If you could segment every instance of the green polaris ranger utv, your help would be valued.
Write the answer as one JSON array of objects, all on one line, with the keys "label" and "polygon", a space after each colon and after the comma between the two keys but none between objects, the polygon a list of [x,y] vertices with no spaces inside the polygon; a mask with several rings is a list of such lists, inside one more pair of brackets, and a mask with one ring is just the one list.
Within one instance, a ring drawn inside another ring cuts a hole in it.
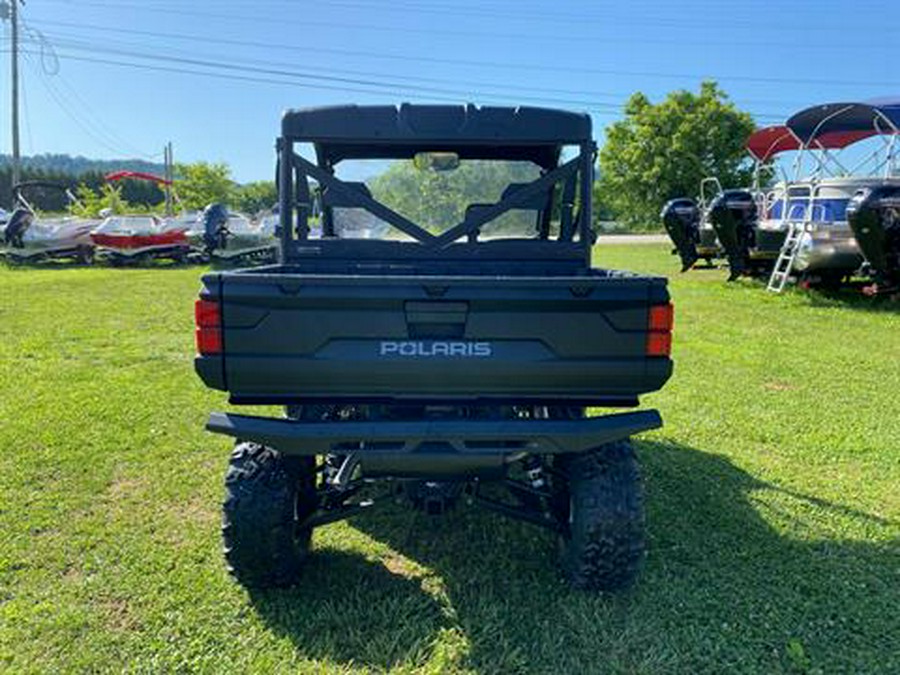
[{"label": "green polaris ranger utv", "polygon": [[[461,501],[548,529],[558,538],[562,574],[576,587],[607,590],[626,588],[636,577],[644,552],[644,519],[638,466],[629,436],[662,426],[655,409],[598,414],[598,409],[638,407],[639,395],[657,390],[670,378],[672,309],[665,279],[592,267],[591,190],[596,149],[589,116],[546,108],[408,105],[394,106],[341,106],[285,112],[277,145],[280,206],[280,261],[274,266],[206,274],[196,308],[197,372],[207,386],[228,392],[231,405],[283,405],[283,419],[213,412],[206,428],[237,439],[225,481],[224,548],[229,569],[242,584],[258,587],[290,585],[300,577],[315,528],[398,501],[430,514],[443,514]],[[373,161],[409,162],[433,191],[410,208],[362,183],[341,179],[342,166]],[[465,207],[449,208],[442,196],[466,178],[476,199]]]}]

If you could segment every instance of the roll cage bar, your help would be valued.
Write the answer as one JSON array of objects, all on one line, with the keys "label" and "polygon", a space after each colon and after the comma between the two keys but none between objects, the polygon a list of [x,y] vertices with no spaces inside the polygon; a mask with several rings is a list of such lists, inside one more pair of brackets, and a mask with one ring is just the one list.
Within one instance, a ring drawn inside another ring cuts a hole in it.
[{"label": "roll cage bar", "polygon": [[[290,111],[282,117],[282,134],[277,141],[279,208],[282,263],[310,257],[360,257],[374,248],[395,258],[502,257],[513,252],[516,259],[576,259],[590,267],[591,225],[591,191],[596,150],[589,116],[541,108],[495,108],[470,106],[429,106],[404,104],[400,106],[347,106]],[[498,202],[467,209],[464,220],[436,235],[370,196],[365,189],[334,177],[334,165],[345,159],[409,159],[422,151],[455,152],[461,159],[529,160],[541,168],[541,177],[506,191]],[[329,207],[323,210],[323,238],[310,240],[309,220],[314,208],[310,179],[342,207],[361,208],[413,239],[409,241],[365,241],[336,239]],[[487,252],[486,242],[477,242],[480,228],[513,209],[526,208],[545,195],[546,201],[533,239],[492,241]],[[557,194],[560,202],[560,230],[556,241],[550,239],[550,211]],[[315,148],[317,164],[308,160],[293,150],[296,143],[311,143]],[[578,156],[559,164],[563,146],[578,146]],[[576,212],[576,191],[580,196]]]}]

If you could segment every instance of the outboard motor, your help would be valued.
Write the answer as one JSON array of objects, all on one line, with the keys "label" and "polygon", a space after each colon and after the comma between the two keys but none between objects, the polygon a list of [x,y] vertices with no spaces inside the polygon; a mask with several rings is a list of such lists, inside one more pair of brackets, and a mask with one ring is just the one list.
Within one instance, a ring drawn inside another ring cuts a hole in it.
[{"label": "outboard motor", "polygon": [[17,208],[10,217],[3,232],[3,240],[5,245],[15,248],[24,248],[23,236],[32,223],[35,215],[30,211],[24,208]]},{"label": "outboard motor", "polygon": [[858,191],[851,200],[847,208],[847,219],[862,252],[872,269],[878,292],[891,291],[900,287],[900,186],[889,186],[885,185]]},{"label": "outboard motor", "polygon": [[227,224],[229,214],[226,206],[220,203],[212,203],[205,207],[202,213],[201,217],[204,229],[204,241],[206,252],[210,254],[216,249],[222,249],[226,247],[228,233]]},{"label": "outboard motor", "polygon": [[683,198],[669,200],[664,206],[660,215],[666,230],[675,246],[673,253],[677,253],[682,260],[682,272],[686,271],[691,268],[698,259],[696,246],[700,239],[700,233],[699,229],[701,214],[697,204],[691,199]]},{"label": "outboard motor", "polygon": [[733,281],[748,271],[750,251],[755,245],[755,228],[757,221],[757,207],[752,194],[744,190],[725,190],[712,200],[709,210],[709,220],[726,254],[730,270],[729,281]]}]

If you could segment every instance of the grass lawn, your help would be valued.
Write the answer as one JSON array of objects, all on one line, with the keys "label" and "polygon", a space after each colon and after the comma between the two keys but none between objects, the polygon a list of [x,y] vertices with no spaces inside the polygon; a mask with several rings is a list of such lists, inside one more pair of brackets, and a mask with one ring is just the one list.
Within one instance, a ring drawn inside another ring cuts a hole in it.
[{"label": "grass lawn", "polygon": [[773,297],[752,281],[724,284],[725,271],[698,270],[682,276],[663,245],[598,249],[602,265],[671,275],[676,310],[675,375],[665,390],[643,401],[661,410],[666,426],[639,439],[648,497],[649,555],[637,587],[622,596],[598,596],[568,590],[555,573],[551,535],[465,507],[443,520],[394,510],[317,530],[314,559],[302,584],[291,591],[250,594],[227,578],[220,553],[219,508],[229,443],[202,430],[206,414],[225,407],[223,395],[205,390],[192,372],[192,305],[200,269],[0,269],[0,671],[15,673],[97,672],[344,672],[509,673],[899,673],[900,655],[900,307],[894,303],[792,292]]}]

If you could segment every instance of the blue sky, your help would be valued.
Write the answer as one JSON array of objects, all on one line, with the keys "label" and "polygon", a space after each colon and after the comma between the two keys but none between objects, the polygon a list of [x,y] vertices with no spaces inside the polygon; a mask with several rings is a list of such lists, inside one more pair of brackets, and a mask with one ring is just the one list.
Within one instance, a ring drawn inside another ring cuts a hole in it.
[{"label": "blue sky", "polygon": [[[601,2],[532,0],[330,0],[302,1],[30,0],[20,11],[24,23],[22,153],[62,152],[97,158],[138,157],[160,159],[164,142],[173,141],[177,161],[226,161],[239,181],[271,178],[279,116],[285,108],[342,103],[449,102],[546,105],[591,112],[599,141],[603,126],[619,118],[624,101],[637,89],[657,100],[675,88],[696,89],[703,78],[716,78],[740,107],[752,112],[760,125],[771,124],[812,103],[900,94],[900,73],[896,66],[900,31],[896,1],[796,0],[792,3],[646,0]],[[8,24],[4,24],[0,104],[0,151],[10,153]]]}]

